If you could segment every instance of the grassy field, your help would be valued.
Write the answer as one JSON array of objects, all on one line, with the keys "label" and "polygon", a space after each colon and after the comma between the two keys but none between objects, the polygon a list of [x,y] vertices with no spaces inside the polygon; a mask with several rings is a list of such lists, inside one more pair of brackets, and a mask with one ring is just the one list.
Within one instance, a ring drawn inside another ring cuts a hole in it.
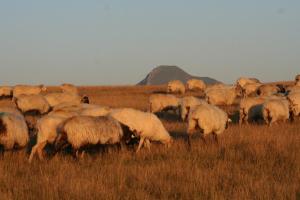
[{"label": "grassy field", "polygon": [[[245,125],[231,124],[224,134],[220,136],[218,145],[212,142],[212,138],[208,137],[207,144],[203,144],[200,138],[196,134],[192,141],[192,150],[187,149],[186,138],[186,125],[178,120],[176,116],[170,114],[162,116],[162,121],[175,140],[174,144],[169,149],[159,144],[152,144],[151,151],[144,149],[137,155],[131,150],[101,152],[87,156],[81,160],[75,160],[69,155],[59,154],[43,162],[39,162],[36,158],[32,164],[27,163],[28,155],[24,152],[6,152],[0,158],[0,199],[117,199],[295,199],[300,198],[300,120],[293,123],[278,124],[271,127],[263,125]],[[163,86],[132,87],[128,86],[116,87],[93,87],[80,87],[80,93],[89,95],[92,103],[115,107],[131,107],[147,111],[148,105],[148,98],[151,93],[165,91]],[[236,106],[225,109],[233,114],[236,110]],[[10,105],[10,101],[1,101],[0,105]],[[203,96],[196,92],[187,95]]]}]

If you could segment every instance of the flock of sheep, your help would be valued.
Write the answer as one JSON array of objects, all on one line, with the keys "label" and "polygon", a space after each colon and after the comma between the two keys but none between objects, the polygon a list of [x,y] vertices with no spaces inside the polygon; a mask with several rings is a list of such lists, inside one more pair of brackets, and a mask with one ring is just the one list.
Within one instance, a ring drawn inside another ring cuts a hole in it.
[{"label": "flock of sheep", "polygon": [[[231,120],[226,112],[218,106],[231,105],[240,97],[239,107],[240,123],[246,123],[260,119],[264,120],[269,125],[278,121],[292,120],[300,114],[300,75],[296,75],[294,84],[290,86],[263,84],[258,80],[253,78],[239,78],[234,86],[221,84],[207,85],[202,81],[193,79],[188,81],[186,85],[177,80],[169,82],[167,88],[167,94],[152,94],[149,99],[149,111],[145,112],[131,108],[121,108],[113,109],[107,106],[89,104],[89,97],[79,95],[78,88],[71,84],[64,84],[60,86],[60,92],[44,93],[47,89],[42,85],[38,86],[20,85],[12,87],[0,86],[0,97],[11,97],[17,107],[0,107],[0,144],[6,150],[26,147],[29,142],[30,134],[34,134],[37,139],[28,160],[31,162],[36,153],[42,161],[44,147],[48,144],[53,144],[59,151],[70,144],[77,157],[83,147],[87,145],[107,144],[120,145],[127,144],[134,138],[139,138],[137,153],[143,146],[150,148],[150,141],[157,141],[170,146],[173,140],[161,121],[155,114],[171,109],[175,110],[187,124],[188,144],[192,134],[199,130],[203,133],[202,138],[205,142],[204,135],[212,134],[217,142],[217,135],[223,133]],[[179,93],[184,94],[186,90],[204,91],[205,99],[190,96],[178,97],[171,93]],[[32,112],[39,113],[39,118],[33,125],[25,117]]]}]

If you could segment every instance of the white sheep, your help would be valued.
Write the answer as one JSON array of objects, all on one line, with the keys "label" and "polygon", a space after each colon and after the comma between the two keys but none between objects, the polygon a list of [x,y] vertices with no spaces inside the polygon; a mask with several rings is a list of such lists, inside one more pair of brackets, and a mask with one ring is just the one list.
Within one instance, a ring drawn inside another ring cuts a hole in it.
[{"label": "white sheep", "polygon": [[217,142],[217,135],[222,134],[227,127],[227,123],[231,120],[228,119],[228,115],[222,110],[216,106],[207,104],[202,104],[193,108],[190,113],[188,117],[188,125],[187,132],[189,136],[188,141],[190,146],[190,141],[191,135],[195,133],[198,128],[203,132],[202,138],[205,142],[204,136],[209,134],[213,134],[214,137]]},{"label": "white sheep", "polygon": [[94,106],[96,107],[84,108],[80,111],[80,115],[87,116],[92,116],[96,117],[100,116],[104,116],[108,115],[111,110],[108,106]]},{"label": "white sheep", "polygon": [[152,141],[158,141],[164,144],[169,145],[171,144],[172,140],[172,139],[168,132],[165,128],[162,123],[157,116],[152,113],[146,112],[144,112],[130,108],[121,108],[119,109],[115,109],[111,111],[110,115],[121,123],[128,127],[137,137],[140,137],[139,145],[136,151],[137,152],[139,152],[145,141],[145,144],[149,144],[151,140]]},{"label": "white sheep", "polygon": [[186,85],[188,90],[199,90],[204,91],[206,89],[206,85],[204,81],[199,79],[191,79],[187,81]]},{"label": "white sheep", "polygon": [[262,105],[265,101],[265,98],[263,97],[246,97],[248,98],[241,99],[239,107],[239,124],[241,124],[245,121],[248,125],[248,120],[256,120],[260,118],[262,118]]},{"label": "white sheep", "polygon": [[44,114],[48,112],[50,110],[50,106],[48,102],[45,97],[39,94],[35,95],[21,95],[17,98],[16,103],[17,107],[24,113],[30,111],[39,111],[40,114]]},{"label": "white sheep", "polygon": [[241,96],[241,91],[238,90],[237,87],[233,86],[234,87],[228,87],[220,89],[214,89],[206,90],[205,97],[206,101],[210,104],[215,105],[232,105],[234,102],[236,98],[236,97]]},{"label": "white sheep", "polygon": [[67,117],[56,115],[52,113],[51,115],[47,115],[39,119],[36,126],[37,128],[37,140],[36,145],[32,148],[31,153],[29,158],[29,162],[32,162],[33,157],[37,151],[40,160],[43,160],[43,151],[44,147],[48,144],[53,144],[55,141],[58,135],[58,127],[63,121],[67,119]]},{"label": "white sheep", "polygon": [[259,83],[248,83],[246,84],[245,84],[242,90],[243,96],[244,98],[254,94],[256,95],[257,93],[258,88],[263,84]]},{"label": "white sheep", "polygon": [[171,80],[173,81],[169,81],[167,85],[167,93],[179,93],[184,94],[185,92],[185,85],[179,80]]},{"label": "white sheep", "polygon": [[167,94],[169,95],[161,94],[152,94],[149,98],[149,108],[150,112],[155,113],[168,110],[174,110],[176,111],[178,109],[180,101],[180,99],[173,95]]},{"label": "white sheep", "polygon": [[12,95],[13,88],[9,86],[0,86],[0,97],[11,97]]},{"label": "white sheep", "polygon": [[236,86],[241,86],[239,87],[244,88],[244,86],[248,83],[260,83],[260,81],[258,79],[254,78],[240,77],[241,78],[237,79],[236,84]]},{"label": "white sheep", "polygon": [[78,88],[74,85],[73,84],[65,83],[61,85],[60,88],[62,91],[62,92],[66,93],[79,94]]},{"label": "white sheep", "polygon": [[290,115],[289,108],[289,103],[285,98],[284,100],[280,99],[269,99],[271,100],[267,100],[263,105],[263,117],[265,122],[269,125],[270,125],[275,122],[280,121],[286,121],[288,120]]},{"label": "white sheep", "polygon": [[300,116],[300,90],[299,92],[295,92],[291,93],[287,96],[287,98],[290,104],[290,110],[293,116],[292,117]]},{"label": "white sheep", "polygon": [[186,120],[189,114],[190,110],[191,110],[195,107],[202,104],[207,104],[207,102],[196,97],[190,96],[185,96],[187,97],[183,97],[180,102],[181,118],[184,122]]},{"label": "white sheep", "polygon": [[4,149],[6,150],[10,150],[14,148],[15,147],[22,148],[26,146],[29,140],[28,128],[24,119],[24,117],[19,117],[21,116],[17,115],[11,113],[1,112],[0,115],[0,144],[3,145]]},{"label": "white sheep", "polygon": [[32,85],[16,85],[15,87],[14,85],[13,92],[13,98],[15,99],[19,97],[21,95],[31,95],[40,94],[40,93],[45,91],[48,89],[43,85],[34,86]]},{"label": "white sheep", "polygon": [[60,104],[65,104],[63,103],[70,104],[77,104],[77,105],[81,103],[82,99],[78,94],[68,93],[59,92],[55,92],[53,93],[49,93],[45,95],[46,100],[48,101],[51,107],[54,107]]},{"label": "white sheep", "polygon": [[120,144],[123,137],[123,131],[120,123],[116,120],[111,117],[107,116],[98,117],[84,116],[76,116],[71,118],[70,118],[65,121],[62,126],[61,131],[57,139],[58,144],[65,140],[70,144],[71,144],[77,155],[80,148],[86,145],[109,144]]},{"label": "white sheep", "polygon": [[261,96],[270,96],[276,94],[280,92],[280,88],[278,86],[269,84],[263,84],[265,85],[261,85],[257,90],[257,94]]}]

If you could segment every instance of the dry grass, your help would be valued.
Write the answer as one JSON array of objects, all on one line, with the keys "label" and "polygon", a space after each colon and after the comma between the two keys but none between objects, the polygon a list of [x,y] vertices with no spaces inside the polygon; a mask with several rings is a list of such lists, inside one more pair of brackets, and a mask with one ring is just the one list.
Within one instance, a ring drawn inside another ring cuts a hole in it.
[{"label": "dry grass", "polygon": [[[211,142],[211,138],[207,138],[208,144],[204,145],[196,134],[192,142],[193,148],[189,151],[186,144],[185,124],[176,120],[175,116],[170,114],[164,116],[163,123],[175,138],[175,144],[168,149],[159,144],[153,144],[150,152],[144,148],[138,155],[129,150],[92,154],[79,161],[74,160],[70,155],[60,154],[44,162],[34,161],[31,165],[27,163],[28,155],[23,152],[6,152],[0,159],[0,199],[296,199],[296,193],[300,191],[300,125],[299,121],[292,124],[281,124],[270,127],[259,125],[231,125],[219,139],[219,146]],[[117,107],[121,106],[138,108],[143,110],[147,110],[147,99],[152,92],[163,91],[165,87],[131,87],[82,87],[81,92],[90,96],[92,103],[97,103]],[[226,109],[233,113],[234,107]],[[202,96],[194,91],[193,95]]]}]

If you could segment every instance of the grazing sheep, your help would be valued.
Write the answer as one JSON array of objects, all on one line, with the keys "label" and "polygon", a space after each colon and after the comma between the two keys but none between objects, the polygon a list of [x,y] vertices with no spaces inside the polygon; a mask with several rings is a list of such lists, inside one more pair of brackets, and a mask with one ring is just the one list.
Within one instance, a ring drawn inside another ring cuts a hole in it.
[{"label": "grazing sheep", "polygon": [[299,92],[295,92],[291,93],[287,96],[288,102],[289,100],[291,113],[293,115],[292,117],[300,116],[300,90]]},{"label": "grazing sheep", "polygon": [[54,93],[50,93],[45,95],[46,100],[48,101],[51,107],[54,107],[60,104],[66,103],[66,104],[68,103],[77,105],[81,103],[82,99],[79,95],[71,93],[68,93],[56,92]]},{"label": "grazing sheep", "polygon": [[258,95],[263,96],[269,96],[279,93],[281,91],[279,87],[275,85],[265,84],[266,85],[262,85],[258,88],[257,93]]},{"label": "grazing sheep", "polygon": [[187,89],[190,90],[199,90],[204,91],[206,89],[206,85],[204,81],[199,79],[191,79],[187,81],[186,86],[187,84]]},{"label": "grazing sheep", "polygon": [[237,97],[241,95],[239,89],[238,91],[237,87],[226,87],[228,88],[218,89],[211,89],[206,91],[205,96],[206,101],[210,104],[215,105],[232,105]]},{"label": "grazing sheep", "polygon": [[207,104],[207,102],[198,98],[191,96],[187,96],[182,98],[180,103],[181,113],[181,117],[184,122],[187,118],[189,114],[190,110],[191,110],[196,106],[203,104]]},{"label": "grazing sheep", "polygon": [[55,141],[58,135],[58,127],[63,121],[67,119],[66,117],[58,116],[51,114],[53,115],[47,115],[39,119],[37,123],[37,141],[36,145],[32,148],[31,153],[29,158],[29,162],[32,162],[33,157],[36,153],[37,151],[40,160],[43,160],[43,151],[44,147],[48,144],[53,144]]},{"label": "grazing sheep", "polygon": [[107,144],[120,144],[123,137],[123,131],[120,123],[116,120],[111,117],[105,116],[100,117],[82,116],[77,116],[70,118],[65,121],[62,126],[61,132],[57,140],[59,144],[63,140],[67,140],[68,143],[71,144],[77,155],[80,148],[86,145]]},{"label": "grazing sheep", "polygon": [[61,85],[60,88],[62,91],[62,92],[67,93],[75,94],[79,94],[78,88],[74,85],[73,84],[65,83]]},{"label": "grazing sheep", "polygon": [[100,116],[104,116],[108,115],[111,110],[108,106],[94,106],[96,107],[84,108],[81,110],[80,115],[87,116],[92,116],[96,117]]},{"label": "grazing sheep", "polygon": [[152,113],[144,112],[130,108],[123,108],[119,109],[115,109],[111,111],[110,115],[121,123],[125,125],[138,137],[140,137],[139,145],[136,151],[137,153],[143,145],[145,140],[145,144],[149,144],[151,140],[152,141],[158,141],[164,144],[169,145],[171,144],[172,140],[171,136],[169,134],[157,116]]},{"label": "grazing sheep", "polygon": [[260,83],[260,82],[259,80],[255,78],[250,78],[243,77],[239,78],[236,82],[236,85],[239,86],[244,89],[244,86],[248,83]]},{"label": "grazing sheep", "polygon": [[227,127],[227,123],[231,120],[228,119],[228,115],[222,110],[216,106],[207,104],[202,104],[195,107],[194,108],[190,113],[188,117],[188,125],[187,132],[189,136],[188,141],[190,146],[190,139],[192,134],[199,128],[203,133],[202,138],[205,142],[204,136],[208,134],[213,134],[214,137],[217,142],[217,135],[222,134]]},{"label": "grazing sheep", "polygon": [[185,87],[183,83],[179,80],[175,80],[168,82],[167,87],[167,93],[179,93],[184,94],[185,92]]},{"label": "grazing sheep", "polygon": [[33,95],[40,94],[40,93],[45,91],[48,89],[43,85],[34,86],[28,85],[16,85],[15,87],[14,85],[13,92],[13,98],[16,99],[20,97],[18,96],[25,95]]},{"label": "grazing sheep", "polygon": [[243,96],[244,98],[257,93],[257,89],[261,86],[261,83],[248,83],[246,84],[245,84],[242,90]]},{"label": "grazing sheep", "polygon": [[289,103],[287,100],[277,99],[269,99],[271,100],[267,100],[263,105],[263,117],[265,122],[269,125],[270,125],[275,122],[280,121],[286,121],[288,120],[290,115],[289,108]]},{"label": "grazing sheep", "polygon": [[37,111],[41,114],[45,114],[46,113],[50,110],[50,106],[48,102],[44,97],[44,96],[37,94],[39,95],[23,95],[19,96],[16,102],[17,107],[24,113],[30,111]]},{"label": "grazing sheep", "polygon": [[17,115],[11,113],[1,112],[0,115],[0,145],[2,145],[3,146],[5,150],[10,150],[16,147],[21,148],[25,147],[29,141],[29,137],[28,130],[24,117],[19,117],[21,116]]},{"label": "grazing sheep", "polygon": [[162,112],[160,111],[175,110],[175,111],[178,109],[179,105],[180,99],[173,95],[167,94],[169,95],[159,94],[152,94],[149,98],[149,108],[150,112],[155,113]]},{"label": "grazing sheep", "polygon": [[265,101],[265,98],[263,97],[249,97],[247,98],[241,99],[239,109],[239,124],[241,124],[244,122],[248,123],[248,120],[256,120],[260,118],[262,118],[262,105]]},{"label": "grazing sheep", "polygon": [[9,86],[0,86],[0,97],[11,97],[12,95],[13,88]]}]

